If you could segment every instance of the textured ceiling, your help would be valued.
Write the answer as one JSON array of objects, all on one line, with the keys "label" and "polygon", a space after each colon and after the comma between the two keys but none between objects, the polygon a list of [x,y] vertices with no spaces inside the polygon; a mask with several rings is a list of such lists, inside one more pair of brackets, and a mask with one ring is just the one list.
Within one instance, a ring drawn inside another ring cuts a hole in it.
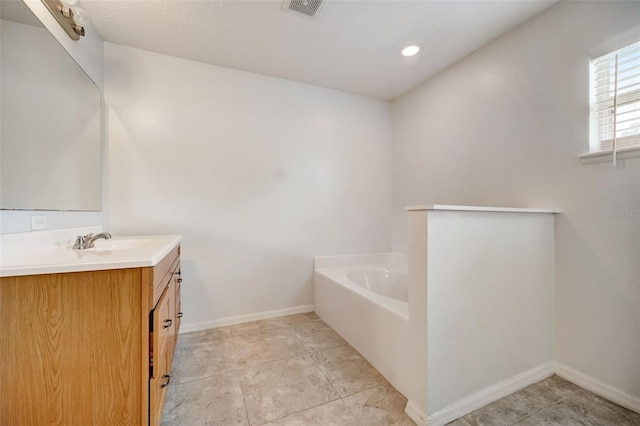
[{"label": "textured ceiling", "polygon": [[[383,99],[393,99],[498,36],[553,4],[556,0],[490,1],[419,1],[325,0],[314,19],[285,10],[288,2],[268,0],[80,0],[105,41],[198,61],[322,86]],[[400,57],[398,49],[408,42],[419,42],[425,47],[419,56],[410,58]]]}]

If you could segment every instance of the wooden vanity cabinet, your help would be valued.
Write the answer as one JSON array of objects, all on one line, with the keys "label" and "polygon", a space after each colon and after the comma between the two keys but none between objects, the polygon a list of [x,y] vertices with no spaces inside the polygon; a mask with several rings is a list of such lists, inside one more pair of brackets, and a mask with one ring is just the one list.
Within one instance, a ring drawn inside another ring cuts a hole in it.
[{"label": "wooden vanity cabinet", "polygon": [[9,277],[0,278],[0,425],[159,425],[167,389],[180,321],[180,249],[179,245],[154,267]]},{"label": "wooden vanity cabinet", "polygon": [[159,425],[166,394],[171,377],[170,370],[177,341],[177,334],[179,330],[179,320],[183,313],[179,310],[180,302],[180,269],[179,262],[171,267],[166,285],[162,284],[158,292],[163,291],[151,315],[150,322],[151,326],[150,335],[151,360],[150,381],[149,387],[150,391],[150,425]]}]

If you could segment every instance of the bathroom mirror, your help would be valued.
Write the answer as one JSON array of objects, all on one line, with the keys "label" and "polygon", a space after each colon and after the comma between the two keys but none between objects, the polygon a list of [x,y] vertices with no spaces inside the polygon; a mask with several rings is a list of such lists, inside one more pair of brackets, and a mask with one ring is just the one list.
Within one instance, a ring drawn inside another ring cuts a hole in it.
[{"label": "bathroom mirror", "polygon": [[1,0],[0,8],[0,210],[38,210],[99,211],[101,207],[102,92],[21,0]]}]

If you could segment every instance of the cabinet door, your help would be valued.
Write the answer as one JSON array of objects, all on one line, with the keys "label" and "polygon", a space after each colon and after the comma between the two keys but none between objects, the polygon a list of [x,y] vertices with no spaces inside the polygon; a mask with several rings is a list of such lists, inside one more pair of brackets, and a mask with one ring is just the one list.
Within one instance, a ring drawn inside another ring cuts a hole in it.
[{"label": "cabinet door", "polygon": [[154,361],[154,369],[157,373],[155,378],[151,378],[150,383],[150,426],[160,426],[162,413],[170,379],[170,366],[168,356],[160,356],[157,361]]},{"label": "cabinet door", "polygon": [[160,425],[162,412],[171,376],[170,371],[176,344],[180,318],[180,282],[179,259],[168,273],[164,285],[164,290],[153,312],[152,349],[153,367],[149,384],[150,388],[150,425]]},{"label": "cabinet door", "polygon": [[0,426],[43,425],[139,425],[148,423],[148,393],[146,386],[148,371],[148,330],[149,312],[140,309],[146,300],[141,284],[141,269],[127,269],[11,277],[0,277]]},{"label": "cabinet door", "polygon": [[181,289],[182,277],[181,273],[180,264],[178,264],[177,270],[175,276],[176,277],[175,282],[175,313],[176,325],[175,329],[176,341],[177,341],[178,334],[180,329],[181,319],[183,315],[181,307]]},{"label": "cabinet door", "polygon": [[175,297],[174,280],[170,280],[163,293],[153,313],[153,346],[152,351],[153,363],[152,374],[150,380],[150,403],[151,425],[159,425],[167,389],[170,379],[170,370],[175,338]]},{"label": "cabinet door", "polygon": [[173,307],[175,294],[170,283],[163,293],[158,304],[153,312],[153,344],[152,353],[154,369],[153,367],[152,377],[157,378],[159,369],[155,367],[160,360],[164,356],[168,353],[167,349],[171,344],[172,339],[174,339],[174,316],[175,308]]}]

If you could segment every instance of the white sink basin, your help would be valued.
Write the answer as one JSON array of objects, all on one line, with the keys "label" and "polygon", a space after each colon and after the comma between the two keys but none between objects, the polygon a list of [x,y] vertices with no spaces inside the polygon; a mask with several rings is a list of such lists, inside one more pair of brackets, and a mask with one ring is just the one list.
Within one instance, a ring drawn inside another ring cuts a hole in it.
[{"label": "white sink basin", "polygon": [[124,250],[139,249],[154,243],[154,242],[147,239],[137,238],[132,239],[128,238],[123,238],[121,239],[116,237],[108,240],[98,240],[94,242],[94,247],[87,249],[82,250],[85,251],[105,251]]}]

